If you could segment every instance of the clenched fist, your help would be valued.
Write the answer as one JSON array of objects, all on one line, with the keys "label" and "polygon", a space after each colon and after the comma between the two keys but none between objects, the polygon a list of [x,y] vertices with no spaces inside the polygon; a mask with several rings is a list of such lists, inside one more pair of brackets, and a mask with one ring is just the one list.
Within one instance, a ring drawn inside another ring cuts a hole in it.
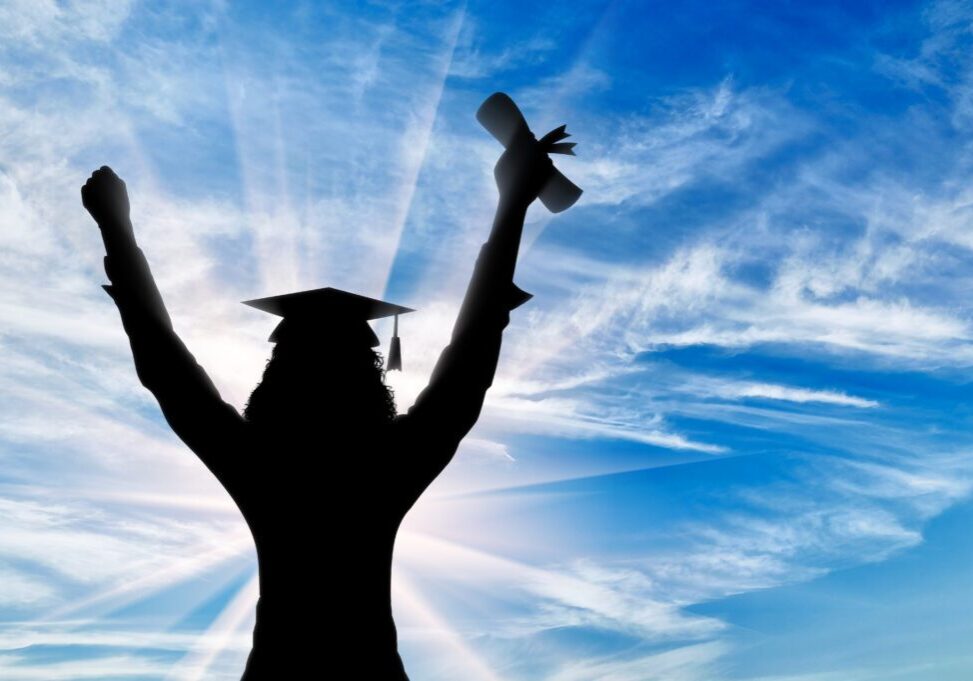
[{"label": "clenched fist", "polygon": [[107,166],[103,166],[99,169],[94,171],[81,190],[82,200],[84,206],[102,229],[110,226],[115,227],[128,225],[130,216],[130,205],[125,183]]}]

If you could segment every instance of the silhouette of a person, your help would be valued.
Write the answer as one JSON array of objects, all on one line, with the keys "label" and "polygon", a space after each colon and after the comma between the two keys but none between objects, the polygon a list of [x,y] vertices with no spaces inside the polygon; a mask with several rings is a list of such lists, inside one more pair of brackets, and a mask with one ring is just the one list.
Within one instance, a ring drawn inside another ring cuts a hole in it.
[{"label": "silhouette of a person", "polygon": [[500,197],[491,235],[481,250],[451,338],[436,365],[430,381],[406,415],[397,415],[381,369],[381,361],[360,327],[344,319],[325,319],[313,324],[283,322],[276,333],[273,354],[242,415],[226,403],[175,332],[143,254],[135,241],[125,183],[107,166],[95,171],[82,189],[82,202],[100,227],[106,250],[105,268],[111,284],[104,287],[118,307],[140,381],[154,394],[169,425],[220,481],[238,505],[253,534],[258,557],[260,590],[253,646],[243,678],[248,681],[291,678],[337,678],[339,669],[360,679],[407,679],[397,648],[390,595],[393,546],[398,526],[414,502],[451,460],[461,440],[476,422],[497,365],[502,332],[509,322],[509,312],[531,297],[512,283],[526,210],[554,169],[544,147],[530,135],[521,135],[503,154],[494,170]]}]

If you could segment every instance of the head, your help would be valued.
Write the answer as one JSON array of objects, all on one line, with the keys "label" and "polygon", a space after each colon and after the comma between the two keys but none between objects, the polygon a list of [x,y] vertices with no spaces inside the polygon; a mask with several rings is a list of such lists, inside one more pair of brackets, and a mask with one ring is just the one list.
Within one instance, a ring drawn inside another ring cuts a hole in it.
[{"label": "head", "polygon": [[308,429],[358,429],[378,427],[389,424],[396,414],[392,391],[385,385],[381,356],[360,336],[337,338],[303,329],[282,329],[275,335],[276,343],[260,383],[253,391],[244,411],[246,420],[256,425],[290,431]]}]

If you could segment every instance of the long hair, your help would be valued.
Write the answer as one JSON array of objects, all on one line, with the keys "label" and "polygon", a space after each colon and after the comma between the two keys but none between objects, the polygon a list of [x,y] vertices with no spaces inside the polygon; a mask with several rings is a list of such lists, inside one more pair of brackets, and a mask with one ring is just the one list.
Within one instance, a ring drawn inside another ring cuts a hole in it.
[{"label": "long hair", "polygon": [[278,341],[267,364],[261,381],[253,391],[244,410],[244,418],[255,425],[288,431],[320,430],[323,425],[332,431],[360,430],[388,425],[396,414],[394,395],[384,381],[383,359],[380,354],[364,344],[343,344],[339,346],[311,342],[292,338]]}]

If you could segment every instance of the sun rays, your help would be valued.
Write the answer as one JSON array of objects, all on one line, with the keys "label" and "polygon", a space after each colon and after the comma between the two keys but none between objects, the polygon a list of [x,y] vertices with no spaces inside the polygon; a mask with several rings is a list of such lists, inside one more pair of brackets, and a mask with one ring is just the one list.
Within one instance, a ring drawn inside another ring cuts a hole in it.
[{"label": "sun rays", "polygon": [[436,65],[429,93],[418,112],[409,121],[400,139],[399,153],[404,170],[402,182],[397,190],[398,197],[395,201],[396,210],[392,220],[393,228],[389,236],[389,249],[381,291],[385,294],[392,271],[392,267],[400,246],[402,235],[412,207],[420,173],[423,168],[440,104],[453,60],[458,40],[466,15],[465,0],[447,21],[445,47]]},{"label": "sun rays", "polygon": [[422,647],[432,642],[438,653],[446,651],[453,667],[466,678],[471,678],[477,681],[501,681],[502,675],[495,673],[463,636],[454,630],[447,619],[437,612],[414,586],[401,572],[397,571],[393,577],[393,599],[401,606],[398,611],[402,614],[400,628],[400,638],[408,636],[409,629],[422,628],[422,633],[419,642]]},{"label": "sun rays", "polygon": [[230,647],[236,647],[239,657],[244,658],[252,641],[252,630],[255,617],[254,609],[259,595],[258,575],[254,574],[227,604],[206,630],[200,636],[196,644],[173,668],[168,678],[180,681],[203,681],[210,678],[210,671],[214,661]]}]

